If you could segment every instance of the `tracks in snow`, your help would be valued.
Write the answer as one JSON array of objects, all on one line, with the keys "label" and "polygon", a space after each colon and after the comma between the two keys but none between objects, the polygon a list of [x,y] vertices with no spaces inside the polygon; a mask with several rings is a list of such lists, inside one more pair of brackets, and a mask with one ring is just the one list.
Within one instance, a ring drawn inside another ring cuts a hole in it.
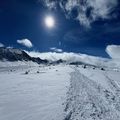
[{"label": "tracks in snow", "polygon": [[80,71],[76,68],[74,72],[71,73],[70,87],[68,93],[67,92],[66,109],[65,107],[66,115],[65,120],[120,120],[120,89],[119,87],[114,80],[111,79],[106,75],[105,74],[107,82],[109,84],[110,88],[109,90],[105,88],[96,82],[90,79],[84,75],[80,73]]}]

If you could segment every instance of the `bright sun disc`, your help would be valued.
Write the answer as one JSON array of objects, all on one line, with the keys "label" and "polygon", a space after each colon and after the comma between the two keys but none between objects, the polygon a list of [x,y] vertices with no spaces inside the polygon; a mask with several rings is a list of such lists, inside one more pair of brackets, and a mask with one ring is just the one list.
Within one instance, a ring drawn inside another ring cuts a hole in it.
[{"label": "bright sun disc", "polygon": [[51,16],[47,16],[45,19],[45,25],[50,28],[54,27],[55,22],[53,17]]}]

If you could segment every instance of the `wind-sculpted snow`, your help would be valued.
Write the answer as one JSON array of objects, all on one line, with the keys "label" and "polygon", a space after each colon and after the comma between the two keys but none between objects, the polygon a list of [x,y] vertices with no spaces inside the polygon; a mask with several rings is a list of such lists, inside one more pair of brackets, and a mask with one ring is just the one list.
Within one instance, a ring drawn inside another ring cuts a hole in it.
[{"label": "wind-sculpted snow", "polygon": [[[120,89],[119,85],[115,81],[111,79],[107,76],[106,72],[102,72],[102,75],[107,79],[105,79],[109,87],[108,89],[97,82],[87,77],[84,72],[82,74],[79,69],[75,68],[75,71],[71,73],[71,77],[70,86],[67,96],[66,107],[65,106],[66,115],[65,120],[120,120]],[[95,74],[92,74],[92,77],[99,74],[99,73]],[[97,79],[102,82],[102,80],[98,77]],[[91,72],[89,69],[88,73]]]}]

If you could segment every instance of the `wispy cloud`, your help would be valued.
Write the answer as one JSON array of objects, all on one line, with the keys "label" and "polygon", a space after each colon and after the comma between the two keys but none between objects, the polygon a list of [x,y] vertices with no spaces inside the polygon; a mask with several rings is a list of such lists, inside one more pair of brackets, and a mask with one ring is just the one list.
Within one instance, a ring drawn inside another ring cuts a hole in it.
[{"label": "wispy cloud", "polygon": [[0,47],[4,47],[4,44],[0,43]]},{"label": "wispy cloud", "polygon": [[27,39],[23,39],[21,40],[17,40],[17,43],[27,47],[29,48],[33,47],[33,45],[31,41]]},{"label": "wispy cloud", "polygon": [[120,45],[108,45],[106,49],[106,51],[111,58],[114,59],[120,59]]},{"label": "wispy cloud", "polygon": [[60,53],[64,51],[61,49],[55,48],[57,47],[53,47],[49,49],[52,51],[57,52],[59,52]]},{"label": "wispy cloud", "polygon": [[[112,17],[111,13],[112,13],[115,8],[118,4],[118,0],[43,0],[45,1],[41,0],[39,1],[42,1],[48,8],[52,9],[50,8],[56,8],[58,6],[63,10],[65,14],[68,18],[72,18],[79,21],[80,23],[81,24],[85,26],[89,27],[91,23],[95,21],[100,18],[103,19],[111,19]],[[73,15],[76,13],[76,16]]]},{"label": "wispy cloud", "polygon": [[38,2],[43,2],[44,5],[51,9],[53,8],[56,9],[58,2],[57,0],[38,0]]}]

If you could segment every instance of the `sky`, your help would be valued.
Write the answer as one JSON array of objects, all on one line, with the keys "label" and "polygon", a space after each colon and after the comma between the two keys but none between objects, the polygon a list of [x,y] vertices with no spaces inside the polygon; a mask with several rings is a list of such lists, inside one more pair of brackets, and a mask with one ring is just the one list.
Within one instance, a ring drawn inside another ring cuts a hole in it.
[{"label": "sky", "polygon": [[[51,52],[68,52],[81,53],[98,56],[107,57],[109,56],[105,50],[108,45],[120,45],[120,4],[119,0],[0,0],[0,46],[12,47],[24,49],[28,51]],[[54,26],[50,28],[45,24],[45,18],[50,15],[54,21]]]}]

